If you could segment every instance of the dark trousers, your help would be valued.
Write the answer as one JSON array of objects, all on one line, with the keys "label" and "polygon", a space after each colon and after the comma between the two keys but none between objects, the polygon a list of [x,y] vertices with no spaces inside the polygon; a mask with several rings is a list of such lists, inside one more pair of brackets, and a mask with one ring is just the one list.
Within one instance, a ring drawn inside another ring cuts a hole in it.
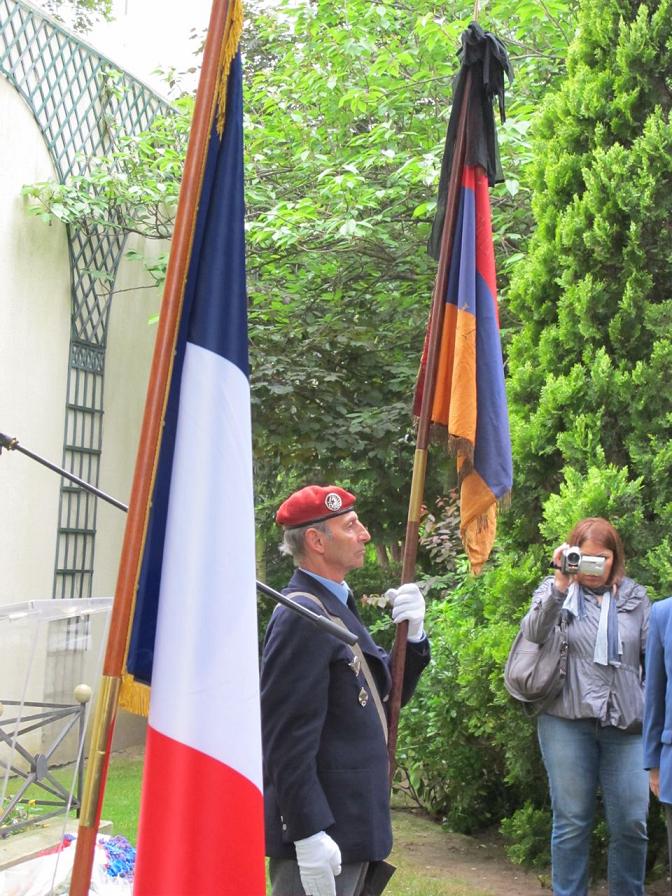
[{"label": "dark trousers", "polygon": [[[301,883],[298,865],[294,859],[279,859],[269,858],[269,873],[271,884],[271,896],[305,896],[305,892]],[[368,867],[368,862],[342,864],[341,873],[335,877],[336,887],[336,896],[360,896],[365,880]]]},{"label": "dark trousers", "polygon": [[672,804],[666,803],[662,803],[665,813],[666,829],[667,831],[669,872],[672,880]]}]

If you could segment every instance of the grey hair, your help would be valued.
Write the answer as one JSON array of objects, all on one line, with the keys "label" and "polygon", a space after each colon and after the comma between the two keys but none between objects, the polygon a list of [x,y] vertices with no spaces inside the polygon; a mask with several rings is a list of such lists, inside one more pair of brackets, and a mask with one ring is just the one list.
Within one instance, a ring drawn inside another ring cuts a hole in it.
[{"label": "grey hair", "polygon": [[327,520],[324,520],[301,527],[285,529],[283,535],[283,540],[279,546],[280,554],[292,556],[295,566],[298,566],[303,558],[305,545],[305,534],[310,529],[315,529],[331,538],[331,532],[327,524]]}]

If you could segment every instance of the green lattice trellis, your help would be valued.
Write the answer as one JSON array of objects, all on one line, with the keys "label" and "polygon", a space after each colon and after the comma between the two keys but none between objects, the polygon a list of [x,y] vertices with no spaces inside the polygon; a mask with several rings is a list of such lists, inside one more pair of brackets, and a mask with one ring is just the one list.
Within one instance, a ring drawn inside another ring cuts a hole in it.
[{"label": "green lattice trellis", "polygon": [[[88,157],[110,151],[112,132],[134,134],[146,130],[156,115],[170,110],[168,104],[147,87],[23,0],[0,0],[0,71],[19,92],[31,110],[44,137],[60,180],[83,171]],[[107,329],[113,284],[125,240],[125,234],[101,229],[83,233],[72,227],[68,229],[72,292],[72,310],[62,466],[98,486],[102,435],[104,367]],[[91,597],[96,526],[96,499],[62,479],[53,591],[54,598]]]}]

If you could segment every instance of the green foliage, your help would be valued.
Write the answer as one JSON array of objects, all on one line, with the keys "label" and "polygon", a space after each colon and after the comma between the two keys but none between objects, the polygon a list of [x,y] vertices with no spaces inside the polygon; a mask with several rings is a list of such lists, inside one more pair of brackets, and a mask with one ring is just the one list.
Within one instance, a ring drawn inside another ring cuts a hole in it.
[{"label": "green foliage", "polygon": [[459,500],[459,494],[457,489],[452,489],[446,497],[441,496],[436,499],[432,508],[427,508],[420,521],[419,538],[419,546],[427,555],[432,567],[441,570],[443,575],[455,571],[458,558],[462,553],[462,547],[460,533]]},{"label": "green foliage", "polygon": [[[634,481],[629,479],[627,468],[620,468],[612,464],[599,467],[590,466],[584,474],[571,466],[563,469],[564,479],[556,493],[550,495],[542,507],[544,520],[539,526],[549,548],[563,542],[578,519],[593,516],[602,516],[609,519],[618,530],[630,556],[636,556],[636,548],[643,520],[643,509],[641,505],[642,477]],[[596,453],[598,460],[603,452],[598,447]]]},{"label": "green foliage", "polygon": [[[432,278],[432,265],[424,250],[433,203],[434,184],[445,123],[437,92],[452,76],[443,48],[458,31],[426,3],[424,11],[387,2],[288,6],[256,21],[255,38],[265,45],[265,55],[253,73],[247,96],[247,152],[256,176],[248,180],[250,307],[256,455],[265,457],[266,469],[261,474],[273,492],[279,471],[295,470],[302,477],[355,483],[362,515],[378,541],[398,542],[403,521],[412,454],[409,402],[420,353]],[[433,101],[426,100],[428,82],[434,89]]]},{"label": "green foliage", "polygon": [[[70,177],[66,183],[46,182],[25,186],[21,192],[28,200],[28,212],[47,221],[56,218],[67,224],[76,226],[85,233],[101,228],[133,232],[149,237],[166,238],[171,237],[184,162],[184,154],[193,105],[191,98],[183,98],[176,103],[175,114],[156,117],[148,130],[137,135],[129,135],[110,124],[108,132],[113,147],[109,153],[84,160],[82,172]],[[112,97],[122,90],[119,79],[112,74],[107,79],[107,90]],[[155,265],[155,276],[162,277]]]},{"label": "green foliage", "polygon": [[535,741],[534,726],[511,701],[503,688],[502,669],[517,626],[521,604],[529,602],[532,584],[539,576],[539,564],[526,557],[519,566],[495,564],[478,580],[469,574],[464,563],[459,566],[459,583],[429,605],[426,624],[432,640],[432,663],[423,675],[413,700],[401,715],[398,758],[413,792],[424,806],[443,819],[450,829],[467,832],[493,824],[514,809],[521,795],[544,794],[545,779],[542,771],[530,763]]},{"label": "green foliage", "polygon": [[512,862],[532,868],[547,868],[550,864],[550,839],[552,823],[552,815],[550,809],[539,809],[527,800],[521,808],[517,809],[511,816],[502,822],[501,829],[508,843],[506,850],[507,855]]},{"label": "green foliage", "polygon": [[[425,246],[435,205],[436,185],[449,111],[459,37],[472,15],[472,4],[453,3],[452,9],[428,0],[406,4],[350,2],[289,5],[257,17],[251,38],[252,73],[247,92],[246,144],[251,174],[247,182],[249,271],[256,457],[265,457],[256,482],[278,498],[288,470],[306,478],[346,478],[356,486],[362,511],[377,541],[390,545],[400,540],[412,452],[409,410],[434,274]],[[525,62],[500,139],[508,181],[494,193],[495,239],[506,273],[517,257],[530,224],[522,171],[528,159],[527,135],[532,105],[541,88],[562,66],[569,4],[554,4],[554,19],[540,18],[534,4],[492,3],[483,24],[496,30],[499,24]],[[437,470],[428,483],[428,498],[445,492],[445,471]]]},{"label": "green foliage", "polygon": [[474,619],[454,602],[448,600],[431,605],[426,624],[432,634],[433,662],[422,678],[414,699],[403,711],[400,724],[400,740],[397,757],[412,791],[423,805],[443,820],[447,827],[455,831],[467,832],[496,821],[503,813],[503,765],[501,751],[496,752],[471,729],[472,716],[467,705],[461,698],[459,657],[461,644],[473,634]]},{"label": "green foliage", "polygon": [[63,22],[76,31],[82,33],[88,32],[96,22],[102,19],[108,21],[112,19],[112,0],[43,0],[36,5],[41,6],[58,21]]},{"label": "green foliage", "polygon": [[[659,388],[669,374],[670,256],[659,237],[668,227],[670,211],[670,95],[662,86],[670,71],[670,11],[668,2],[641,4],[634,13],[630,2],[586,3],[582,7],[578,35],[568,56],[569,76],[560,89],[547,99],[534,131],[533,206],[538,224],[524,262],[518,267],[510,293],[511,308],[522,322],[509,347],[511,417],[517,467],[526,471],[517,506],[529,508],[513,530],[519,544],[534,538],[543,513],[548,518],[542,529],[548,534],[549,518],[563,507],[557,501],[542,511],[547,495],[561,493],[568,512],[575,501],[578,517],[587,509],[611,514],[622,528],[632,556],[639,564],[668,532],[670,495],[662,484],[669,469],[670,402],[668,390]],[[655,591],[665,582],[655,574],[649,581]]]}]

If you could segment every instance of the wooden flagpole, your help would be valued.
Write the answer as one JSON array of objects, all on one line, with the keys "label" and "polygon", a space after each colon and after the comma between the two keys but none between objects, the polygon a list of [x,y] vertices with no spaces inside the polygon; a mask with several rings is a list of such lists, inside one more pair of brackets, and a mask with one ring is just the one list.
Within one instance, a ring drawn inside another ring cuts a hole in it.
[{"label": "wooden flagpole", "polygon": [[92,871],[96,837],[100,821],[104,791],[128,636],[153,484],[155,465],[168,389],[197,212],[201,185],[217,94],[220,54],[228,20],[229,0],[214,0],[212,8],[181,186],[147,395],[121,555],[102,676],[92,725],[91,740],[69,896],[88,896]]},{"label": "wooden flagpole", "polygon": [[[432,299],[428,329],[427,357],[421,405],[418,423],[402,565],[401,584],[414,581],[420,519],[425,486],[431,414],[444,318],[446,286],[451,257],[464,162],[466,154],[466,133],[472,72],[467,70],[464,90],[458,123],[447,195],[437,272]],[[392,657],[392,688],[390,697],[388,747],[391,783],[396,767],[396,747],[406,653],[408,622],[398,625]]]}]

